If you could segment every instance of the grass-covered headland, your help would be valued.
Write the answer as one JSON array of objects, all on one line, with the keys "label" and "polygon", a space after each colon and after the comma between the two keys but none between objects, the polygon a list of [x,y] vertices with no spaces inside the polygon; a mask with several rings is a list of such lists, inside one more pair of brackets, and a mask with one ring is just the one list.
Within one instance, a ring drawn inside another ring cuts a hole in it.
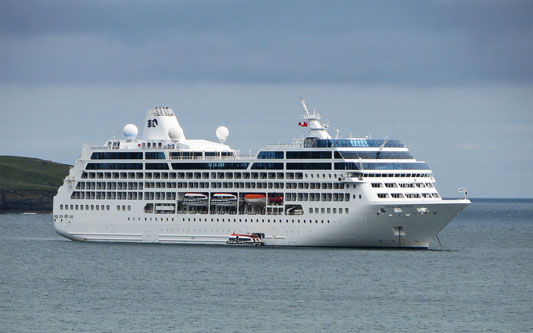
[{"label": "grass-covered headland", "polygon": [[51,212],[52,208],[52,200],[58,188],[63,182],[69,171],[70,166],[68,165],[43,160],[35,158],[12,156],[0,156],[0,213],[19,212]]}]

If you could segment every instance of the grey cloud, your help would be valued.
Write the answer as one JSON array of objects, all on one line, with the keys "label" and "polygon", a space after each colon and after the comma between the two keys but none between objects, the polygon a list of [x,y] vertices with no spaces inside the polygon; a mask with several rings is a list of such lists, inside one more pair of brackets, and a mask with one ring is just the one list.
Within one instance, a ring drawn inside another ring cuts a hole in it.
[{"label": "grey cloud", "polygon": [[23,2],[3,1],[0,22],[2,48],[0,81],[6,83],[66,83],[195,82],[375,84],[431,85],[438,84],[471,84],[488,82],[529,83],[533,82],[533,47],[530,42],[533,36],[532,5],[524,1],[427,1],[343,1],[323,2],[319,1],[257,2],[234,1],[158,2],[127,1],[109,2]]}]

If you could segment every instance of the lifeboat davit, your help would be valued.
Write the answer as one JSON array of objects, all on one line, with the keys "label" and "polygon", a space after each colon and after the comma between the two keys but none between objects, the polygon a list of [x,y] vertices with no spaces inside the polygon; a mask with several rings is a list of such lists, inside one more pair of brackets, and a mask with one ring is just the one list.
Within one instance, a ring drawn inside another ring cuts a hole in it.
[{"label": "lifeboat davit", "polygon": [[253,194],[248,194],[244,195],[244,199],[245,203],[253,205],[266,205],[266,195],[264,194],[259,194],[251,193]]}]

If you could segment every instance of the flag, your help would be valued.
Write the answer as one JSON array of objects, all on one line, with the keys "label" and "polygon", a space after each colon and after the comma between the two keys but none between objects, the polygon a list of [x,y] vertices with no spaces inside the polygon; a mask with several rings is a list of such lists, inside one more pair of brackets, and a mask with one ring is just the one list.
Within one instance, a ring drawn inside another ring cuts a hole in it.
[{"label": "flag", "polygon": [[307,127],[309,125],[305,122],[299,122],[299,126],[303,127]]}]

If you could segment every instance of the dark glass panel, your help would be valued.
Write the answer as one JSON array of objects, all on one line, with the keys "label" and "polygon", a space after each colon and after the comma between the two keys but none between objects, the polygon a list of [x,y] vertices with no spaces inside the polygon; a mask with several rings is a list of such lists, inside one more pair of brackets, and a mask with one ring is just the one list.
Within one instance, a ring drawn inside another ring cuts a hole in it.
[{"label": "dark glass panel", "polygon": [[165,153],[163,152],[146,152],[145,154],[145,158],[148,159],[166,159]]},{"label": "dark glass panel", "polygon": [[168,170],[169,168],[167,163],[146,163],[145,166],[146,170]]},{"label": "dark glass panel", "polygon": [[429,167],[424,163],[368,163],[346,162],[341,163],[335,163],[335,169],[338,170],[429,170]]},{"label": "dark glass panel", "polygon": [[283,170],[283,163],[267,163],[257,162],[253,164],[251,169],[260,169],[279,170]]},{"label": "dark glass panel", "polygon": [[286,153],[287,159],[331,159],[332,155],[331,151],[289,151]]},{"label": "dark glass panel", "polygon": [[257,158],[260,159],[283,159],[283,152],[281,151],[260,151]]},{"label": "dark glass panel", "polygon": [[142,152],[93,152],[91,156],[91,159],[95,160],[116,159],[141,159],[142,161],[143,157]]},{"label": "dark glass panel", "polygon": [[326,148],[333,147],[391,147],[405,147],[399,140],[383,140],[361,139],[321,139],[307,140],[303,143],[310,147]]},{"label": "dark glass panel", "polygon": [[87,170],[142,170],[143,168],[143,164],[141,163],[88,163],[86,169]]},{"label": "dark glass panel", "polygon": [[[200,157],[202,156],[202,152],[172,152],[170,153],[171,157],[186,158]],[[207,156],[207,153],[206,154]]]},{"label": "dark glass panel", "polygon": [[383,151],[381,152],[377,151],[373,152],[364,151],[335,151],[335,158],[338,159],[344,158],[345,159],[360,159],[358,158],[365,159],[412,159],[413,157],[411,153],[406,151],[398,152]]},{"label": "dark glass panel", "polygon": [[172,163],[172,168],[178,170],[218,170],[235,169],[239,169],[239,170],[248,168],[249,163],[243,163],[223,162],[218,163]]},{"label": "dark glass panel", "polygon": [[286,165],[286,169],[289,170],[331,170],[331,163],[287,163]]}]

